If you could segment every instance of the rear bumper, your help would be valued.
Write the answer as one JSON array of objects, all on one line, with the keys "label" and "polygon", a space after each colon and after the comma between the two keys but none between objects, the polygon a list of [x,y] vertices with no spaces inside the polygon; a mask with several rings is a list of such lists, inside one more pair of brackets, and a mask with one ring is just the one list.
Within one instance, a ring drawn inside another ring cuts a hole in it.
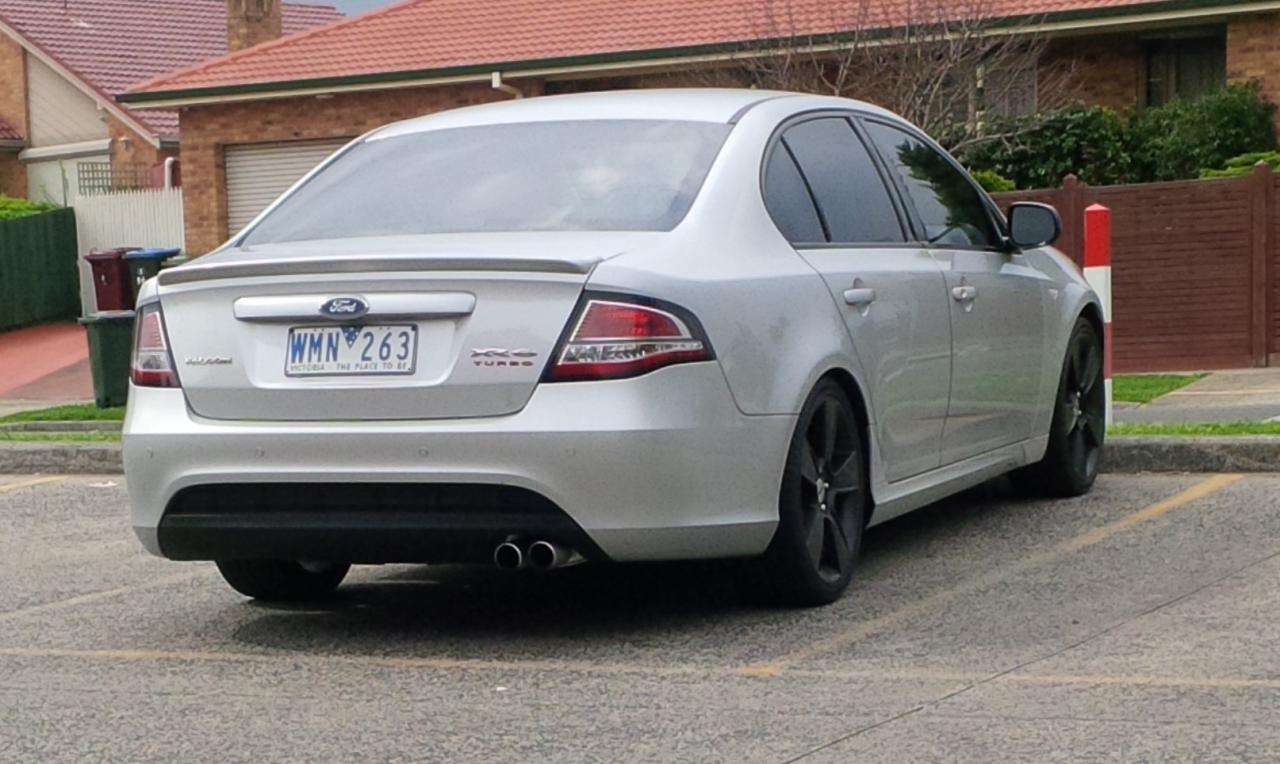
[{"label": "rear bumper", "polygon": [[[511,534],[544,533],[591,556],[622,561],[746,556],[763,552],[776,526],[778,487],[795,416],[744,417],[736,408],[717,364],[677,366],[631,380],[540,385],[521,413],[494,418],[403,422],[234,422],[205,420],[191,414],[180,389],[132,388],[123,446],[135,530],[150,552],[182,560],[254,555],[334,559],[341,553],[358,562],[429,561],[472,557]],[[220,485],[219,499],[192,504],[189,497]],[[298,487],[287,508],[280,506],[289,486]],[[513,489],[521,498],[493,498]]]}]

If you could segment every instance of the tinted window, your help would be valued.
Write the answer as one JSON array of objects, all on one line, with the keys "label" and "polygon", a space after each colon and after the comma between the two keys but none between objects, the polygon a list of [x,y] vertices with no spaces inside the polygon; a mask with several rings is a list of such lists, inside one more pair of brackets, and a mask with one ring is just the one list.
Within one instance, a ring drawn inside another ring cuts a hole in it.
[{"label": "tinted window", "polygon": [[782,139],[794,155],[815,196],[833,242],[846,243],[904,242],[903,231],[887,190],[868,152],[848,122],[842,118],[825,118],[802,123],[787,130]]},{"label": "tinted window", "polygon": [[880,123],[870,122],[866,125],[873,141],[901,180],[925,227],[926,238],[929,243],[959,246],[993,247],[996,242],[989,213],[981,195],[965,174],[939,152],[904,132]]},{"label": "tinted window", "polygon": [[764,194],[766,206],[779,229],[789,241],[813,243],[827,241],[811,196],[791,156],[785,146],[779,144],[773,150],[766,169]]},{"label": "tinted window", "polygon": [[286,200],[249,233],[246,243],[466,232],[605,230],[670,230],[684,218],[731,127],[725,124],[639,120],[598,120],[508,124],[439,130],[368,140],[345,153]]}]

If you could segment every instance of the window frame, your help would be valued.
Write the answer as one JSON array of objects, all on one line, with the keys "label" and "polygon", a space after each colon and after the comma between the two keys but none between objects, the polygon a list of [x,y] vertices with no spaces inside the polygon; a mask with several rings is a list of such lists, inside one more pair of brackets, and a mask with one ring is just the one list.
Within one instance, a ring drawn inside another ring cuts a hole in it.
[{"label": "window frame", "polygon": [[[920,245],[932,249],[944,249],[987,252],[1013,252],[1005,219],[987,192],[975,181],[967,170],[948,152],[921,131],[909,124],[886,119],[879,115],[861,114],[855,121],[859,130],[878,157],[891,177],[891,181],[908,213],[913,230],[912,234]],[[910,195],[896,171],[892,169],[878,146],[871,138],[865,127],[870,123],[878,124],[899,131],[920,142],[942,156],[951,166],[957,170],[977,194],[995,234],[995,242],[989,246],[981,246],[950,244],[943,246],[928,242],[923,220]]]},{"label": "window frame", "polygon": [[[909,213],[904,204],[896,184],[888,175],[888,168],[860,129],[857,121],[862,113],[855,110],[825,108],[805,111],[792,114],[775,126],[762,153],[759,174],[759,191],[767,214],[775,229],[786,238],[768,206],[765,194],[768,165],[775,151],[780,149],[787,152],[803,182],[827,240],[823,242],[788,242],[795,249],[813,250],[832,249],[919,249],[922,245],[916,239]],[[789,129],[803,123],[828,118],[835,118],[845,121],[854,137],[867,153],[897,218],[903,240],[898,242],[831,242],[829,226],[815,195],[810,181],[801,165],[783,139]]]},{"label": "window frame", "polygon": [[[1227,85],[1226,68],[1227,47],[1225,26],[1209,26],[1177,30],[1143,36],[1139,41],[1140,53],[1140,78],[1139,107],[1143,109],[1163,106],[1176,99],[1194,100],[1208,92]],[[1202,43],[1213,42],[1214,52],[1222,52],[1222,82],[1204,93],[1188,97],[1178,92],[1181,79],[1181,71],[1178,65],[1178,57],[1184,47]],[[1151,97],[1151,74],[1153,59],[1163,57],[1166,68],[1166,76],[1162,83],[1163,99],[1157,104]]]}]

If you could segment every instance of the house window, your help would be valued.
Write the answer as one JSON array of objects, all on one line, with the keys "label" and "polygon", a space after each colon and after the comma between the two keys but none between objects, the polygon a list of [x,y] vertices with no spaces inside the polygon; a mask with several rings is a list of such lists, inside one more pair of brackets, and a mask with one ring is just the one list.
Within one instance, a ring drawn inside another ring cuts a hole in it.
[{"label": "house window", "polygon": [[1225,34],[1214,34],[1147,40],[1145,50],[1146,74],[1146,106],[1160,106],[1176,99],[1192,100],[1226,85],[1226,61]]},{"label": "house window", "polygon": [[994,66],[980,67],[977,80],[978,104],[983,116],[1014,116],[1033,113],[1037,110],[1037,66],[1033,58],[1012,57]]}]

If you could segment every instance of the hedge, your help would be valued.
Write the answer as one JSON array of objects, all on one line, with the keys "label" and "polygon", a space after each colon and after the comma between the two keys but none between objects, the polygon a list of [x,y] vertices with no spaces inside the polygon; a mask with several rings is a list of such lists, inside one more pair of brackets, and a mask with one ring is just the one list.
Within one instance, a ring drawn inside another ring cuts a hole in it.
[{"label": "hedge", "polygon": [[1228,159],[1252,152],[1268,152],[1277,148],[1274,122],[1276,106],[1261,96],[1257,83],[1231,85],[1194,101],[1179,101],[1126,116],[1105,107],[1076,105],[1050,113],[993,120],[986,128],[991,139],[964,149],[960,158],[974,171],[991,170],[1013,181],[1018,188],[1056,187],[1067,173],[1093,185],[1152,182],[1200,177],[1202,168],[1221,168]]},{"label": "hedge", "polygon": [[68,207],[0,222],[0,330],[51,320],[76,317],[80,309],[79,290],[78,252],[74,211]]}]

